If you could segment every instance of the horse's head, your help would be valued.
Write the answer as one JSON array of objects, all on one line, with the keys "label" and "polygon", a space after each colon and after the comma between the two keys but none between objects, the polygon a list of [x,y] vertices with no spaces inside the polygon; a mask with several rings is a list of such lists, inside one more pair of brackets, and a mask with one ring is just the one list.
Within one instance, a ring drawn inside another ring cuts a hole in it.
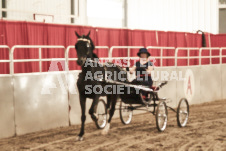
[{"label": "horse's head", "polygon": [[75,48],[77,52],[77,58],[78,56],[77,64],[81,66],[83,66],[84,65],[87,58],[92,58],[93,51],[95,47],[90,37],[89,38],[90,32],[86,35],[84,35],[80,36],[76,31],[75,33],[76,35],[78,39],[77,38],[77,43],[75,44]]}]

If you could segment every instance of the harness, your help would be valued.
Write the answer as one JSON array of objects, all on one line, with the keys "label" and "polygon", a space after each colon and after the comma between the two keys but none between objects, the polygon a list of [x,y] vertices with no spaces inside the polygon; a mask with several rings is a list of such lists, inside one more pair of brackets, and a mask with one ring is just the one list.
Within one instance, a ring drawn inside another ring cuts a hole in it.
[{"label": "harness", "polygon": [[[100,80],[100,81],[108,83],[117,84],[126,86],[135,88],[140,89],[146,91],[153,92],[153,90],[147,87],[140,85],[128,84],[124,82],[114,81],[116,80],[110,80],[105,77],[101,79]],[[107,67],[106,63],[101,63],[94,60],[88,60],[88,61],[96,63],[103,66],[105,72],[106,70],[107,72]],[[87,42],[87,47],[90,47],[91,44],[89,39],[83,38],[78,38],[77,41],[82,41]],[[120,70],[122,70],[122,68],[118,66],[115,66]]]},{"label": "harness", "polygon": [[83,38],[78,38],[77,41],[82,41],[89,42],[86,44],[90,44],[86,46],[89,47],[90,47],[91,44],[89,39]]}]

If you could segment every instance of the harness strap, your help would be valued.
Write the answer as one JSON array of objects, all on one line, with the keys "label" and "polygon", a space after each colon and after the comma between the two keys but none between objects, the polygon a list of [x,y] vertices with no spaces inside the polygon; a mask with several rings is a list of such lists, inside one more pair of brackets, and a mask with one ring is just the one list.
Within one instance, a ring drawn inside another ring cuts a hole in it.
[{"label": "harness strap", "polygon": [[77,41],[85,41],[89,43],[90,43],[90,40],[89,40],[85,38],[78,38]]}]

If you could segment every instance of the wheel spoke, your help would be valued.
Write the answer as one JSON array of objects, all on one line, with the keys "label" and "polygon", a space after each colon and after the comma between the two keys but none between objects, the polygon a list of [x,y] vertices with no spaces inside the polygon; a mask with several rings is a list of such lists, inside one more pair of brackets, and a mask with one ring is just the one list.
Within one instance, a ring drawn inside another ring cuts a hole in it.
[{"label": "wheel spoke", "polygon": [[97,120],[96,123],[97,127],[102,129],[103,128],[104,128],[107,122],[107,115],[105,102],[101,99],[101,100],[98,101],[96,109]]},{"label": "wheel spoke", "polygon": [[177,120],[178,126],[183,127],[187,124],[189,113],[189,108],[188,103],[186,99],[181,99],[178,106],[177,115]]},{"label": "wheel spoke", "polygon": [[157,107],[156,120],[156,124],[159,131],[164,131],[166,127],[167,123],[167,117],[168,113],[167,112],[167,108],[165,102],[161,101],[161,103],[160,101]]},{"label": "wheel spoke", "polygon": [[132,118],[132,110],[130,108],[131,105],[123,103],[122,101],[120,104],[120,118],[123,124],[129,124],[131,122]]}]

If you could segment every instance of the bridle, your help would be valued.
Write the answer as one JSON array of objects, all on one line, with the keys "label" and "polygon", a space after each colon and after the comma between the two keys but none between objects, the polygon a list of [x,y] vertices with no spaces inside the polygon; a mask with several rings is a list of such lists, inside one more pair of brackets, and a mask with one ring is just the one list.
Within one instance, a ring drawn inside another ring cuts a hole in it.
[{"label": "bridle", "polygon": [[81,41],[86,42],[86,46],[88,50],[86,55],[86,59],[85,59],[86,61],[88,56],[92,56],[91,43],[91,41],[89,39],[85,38],[79,38],[78,37],[77,42]]},{"label": "bridle", "polygon": [[82,41],[87,42],[87,47],[89,48],[91,45],[91,43],[89,39],[83,38],[78,38],[77,41]]}]

